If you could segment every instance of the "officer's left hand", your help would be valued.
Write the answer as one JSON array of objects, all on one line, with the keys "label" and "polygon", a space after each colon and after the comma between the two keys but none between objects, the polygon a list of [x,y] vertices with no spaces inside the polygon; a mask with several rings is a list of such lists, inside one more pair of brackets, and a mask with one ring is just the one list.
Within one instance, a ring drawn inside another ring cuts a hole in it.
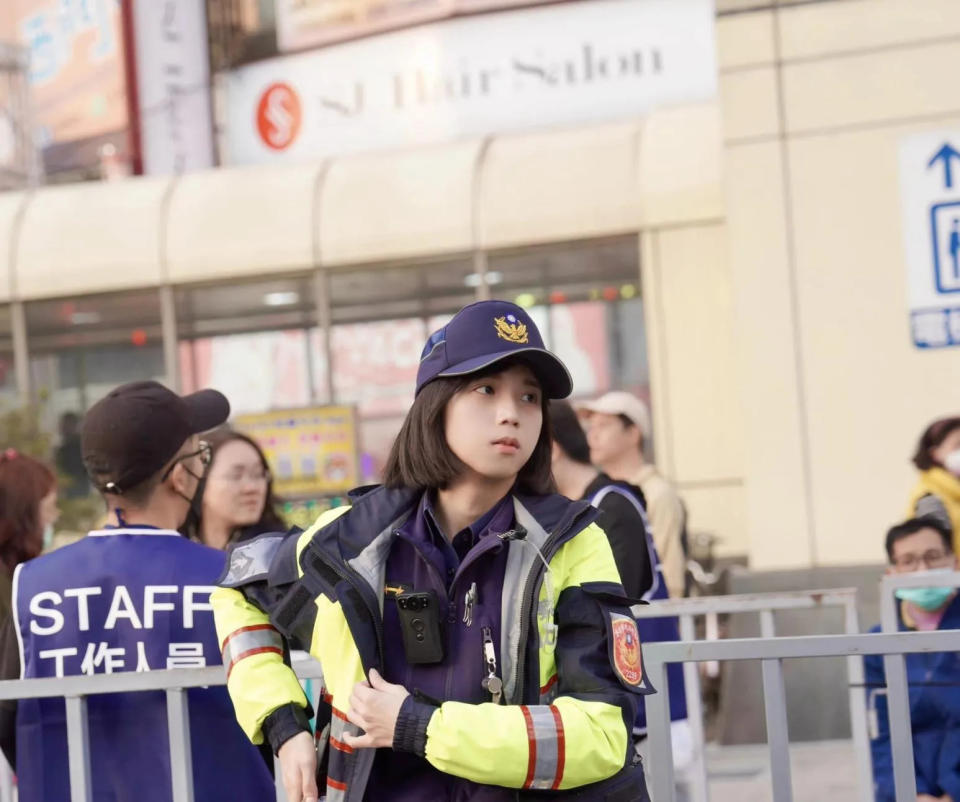
[{"label": "officer's left hand", "polygon": [[371,669],[369,676],[370,682],[362,682],[355,685],[349,700],[350,707],[347,713],[348,721],[363,730],[364,734],[355,737],[345,732],[344,740],[347,745],[354,748],[373,747],[371,748],[392,747],[396,722],[404,700],[409,694],[405,687],[386,682],[376,670]]}]

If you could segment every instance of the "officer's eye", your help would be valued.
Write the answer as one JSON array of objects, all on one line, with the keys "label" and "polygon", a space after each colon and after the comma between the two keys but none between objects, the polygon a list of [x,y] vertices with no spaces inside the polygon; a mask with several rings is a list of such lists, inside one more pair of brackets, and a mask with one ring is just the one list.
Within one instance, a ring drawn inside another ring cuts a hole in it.
[{"label": "officer's eye", "polygon": [[525,403],[538,404],[540,403],[540,399],[539,394],[534,392],[532,392],[523,394],[522,399]]},{"label": "officer's eye", "polygon": [[476,387],[475,390],[480,393],[487,395],[493,395],[495,391],[492,385],[487,384],[483,384]]}]

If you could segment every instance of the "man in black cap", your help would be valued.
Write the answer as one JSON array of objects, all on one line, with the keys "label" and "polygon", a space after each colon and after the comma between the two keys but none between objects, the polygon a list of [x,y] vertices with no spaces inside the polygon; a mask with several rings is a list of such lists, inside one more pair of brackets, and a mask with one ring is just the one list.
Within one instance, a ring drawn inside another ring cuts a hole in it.
[{"label": "man in black cap", "polygon": [[[181,538],[176,530],[197,510],[210,450],[198,435],[227,421],[230,404],[221,393],[209,389],[182,398],[157,382],[138,382],[119,387],[87,411],[81,433],[84,466],[108,505],[107,524],[81,541],[19,566],[14,579],[14,633],[3,633],[3,653],[17,655],[17,673],[6,666],[3,678],[34,678],[208,666],[221,662],[208,596],[223,567],[224,554]],[[92,696],[88,703],[93,798],[169,801],[172,794],[165,697],[161,692]],[[195,796],[199,799],[265,800],[274,794],[268,770],[235,722],[224,688],[189,690],[192,765]],[[0,739],[10,762],[16,764],[21,802],[57,802],[69,798],[67,750],[62,699],[21,700],[16,711],[16,741],[9,708],[0,717]]]}]

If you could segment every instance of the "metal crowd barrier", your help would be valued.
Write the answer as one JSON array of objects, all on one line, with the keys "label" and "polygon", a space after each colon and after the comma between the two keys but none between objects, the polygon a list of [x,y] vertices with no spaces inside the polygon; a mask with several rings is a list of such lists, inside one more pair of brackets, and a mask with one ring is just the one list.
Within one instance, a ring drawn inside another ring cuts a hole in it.
[{"label": "metal crowd barrier", "polygon": [[4,757],[0,754],[0,802],[14,802],[16,793],[14,781],[14,773]]},{"label": "metal crowd barrier", "polygon": [[[97,694],[163,690],[166,694],[173,802],[194,802],[187,688],[221,686],[226,685],[226,676],[222,665],[199,669],[178,669],[143,672],[129,672],[45,679],[12,680],[0,682],[0,700],[61,697],[65,698],[71,802],[92,802],[92,793],[87,708],[87,697]],[[300,679],[318,679],[322,677],[319,664],[311,660],[293,663]],[[285,796],[278,771],[277,802],[285,802]]]},{"label": "metal crowd barrier", "polygon": [[[913,755],[904,655],[916,653],[960,651],[960,629],[929,632],[885,633],[721,640],[697,642],[661,642],[644,644],[644,660],[647,674],[660,693],[645,697],[651,752],[653,802],[674,801],[674,767],[669,731],[670,721],[667,664],[716,660],[760,660],[762,664],[762,683],[773,789],[773,802],[793,802],[786,704],[782,663],[784,659],[819,657],[862,657],[866,655],[883,655],[886,669],[897,802],[916,802]],[[892,670],[900,673],[903,681],[891,683]]]},{"label": "metal crowd barrier", "polygon": [[[696,642],[695,617],[706,616],[708,638],[719,629],[717,622],[720,615],[751,613],[759,613],[761,638],[776,638],[775,612],[784,610],[841,608],[844,612],[844,632],[852,635],[860,632],[856,603],[856,588],[734,595],[664,600],[632,608],[637,618],[678,617],[682,642]],[[859,658],[851,657],[847,663],[852,734],[856,754],[858,783],[861,802],[873,802],[870,750],[867,727],[863,664]],[[693,802],[709,802],[708,772],[706,763],[700,674],[696,663],[684,661],[683,666],[688,719],[695,750],[695,759],[691,771],[691,795]],[[644,643],[643,648],[645,662],[649,664],[648,652],[653,644]],[[653,681],[661,696],[666,699],[666,690]],[[715,636],[706,642],[716,642]]]},{"label": "metal crowd barrier", "polygon": [[[885,656],[884,665],[894,778],[898,802],[902,799],[915,800],[917,794],[914,771],[907,676],[905,662],[894,656]],[[931,576],[920,573],[885,575],[881,582],[881,628],[884,633],[894,633],[898,631],[898,615],[895,592],[899,588],[931,587]],[[960,571],[937,574],[935,582],[936,586],[947,586],[960,587]],[[953,649],[944,651],[960,651],[960,644]],[[960,636],[960,629],[953,634]]]}]

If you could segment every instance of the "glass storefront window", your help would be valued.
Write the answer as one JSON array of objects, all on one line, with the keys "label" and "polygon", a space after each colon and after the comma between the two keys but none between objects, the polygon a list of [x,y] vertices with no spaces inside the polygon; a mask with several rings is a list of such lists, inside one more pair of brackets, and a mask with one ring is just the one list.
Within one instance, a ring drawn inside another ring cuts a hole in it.
[{"label": "glass storefront window", "polygon": [[153,289],[107,295],[26,302],[25,311],[32,387],[34,394],[42,403],[44,424],[54,431],[60,417],[66,413],[82,413],[120,383],[146,379],[165,380],[165,372],[161,328],[159,291]]},{"label": "glass storefront window", "polygon": [[335,401],[357,404],[360,424],[361,463],[364,482],[379,479],[390,448],[413,398],[416,374],[423,345],[429,333],[444,325],[457,310],[475,300],[476,290],[472,279],[473,267],[469,258],[421,266],[372,268],[329,272],[329,287],[333,325],[330,334],[330,348]]},{"label": "glass storefront window", "polygon": [[414,317],[428,318],[452,313],[475,300],[476,293],[472,260],[465,258],[457,260],[417,266],[367,268],[331,271],[329,275],[329,289],[334,323],[377,321]]},{"label": "glass storefront window", "polygon": [[315,319],[312,277],[299,277],[178,288],[175,293],[177,316],[181,386],[187,392],[206,387],[217,388],[229,398],[234,414],[262,412],[274,409],[301,407],[326,401],[326,375],[316,375],[318,369],[325,371],[325,360],[310,358],[317,345],[309,330]]},{"label": "glass storefront window", "polygon": [[636,236],[570,243],[491,254],[488,261],[493,297],[509,300],[527,308],[543,334],[545,341],[567,364],[574,378],[574,398],[592,397],[612,389],[629,389],[649,401],[649,381],[644,322],[639,283],[639,252]]}]

